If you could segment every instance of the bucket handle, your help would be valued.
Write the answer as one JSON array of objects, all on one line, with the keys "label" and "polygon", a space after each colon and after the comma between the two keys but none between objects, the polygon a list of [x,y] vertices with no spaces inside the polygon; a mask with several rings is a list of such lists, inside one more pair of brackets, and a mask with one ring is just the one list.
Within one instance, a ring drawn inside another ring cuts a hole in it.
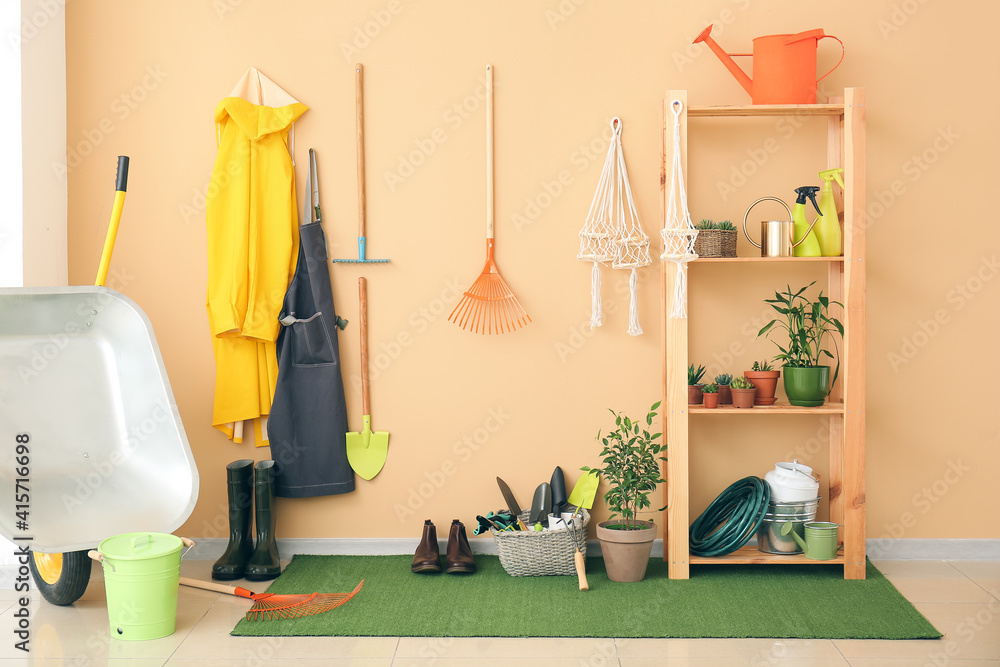
[{"label": "bucket handle", "polygon": [[[98,562],[103,563],[105,558],[104,554],[96,550],[90,550],[87,555],[92,559]],[[111,568],[112,572],[116,572],[114,566],[110,561],[106,564]]]},{"label": "bucket handle", "polygon": [[747,223],[750,211],[758,204],[764,201],[771,200],[776,201],[782,204],[788,214],[790,221],[792,217],[791,211],[785,202],[779,198],[771,196],[766,196],[758,199],[750,205],[745,214],[743,224],[743,229],[745,237],[754,245],[758,248],[762,248],[762,245],[750,237],[747,230]]},{"label": "bucket handle", "polygon": [[[90,550],[87,554],[91,559],[104,564],[105,555],[97,550]],[[181,556],[182,559],[195,545],[194,541],[185,537],[180,537],[181,541],[188,548]],[[113,564],[108,560],[107,564],[111,569],[114,574],[116,571]]]},{"label": "bucket handle", "polygon": [[832,35],[824,35],[818,39],[817,42],[818,44],[819,39],[828,38],[834,39],[841,45],[842,51],[841,57],[835,66],[825,74],[817,80],[817,83],[831,74],[835,70],[836,70],[843,61],[846,54],[846,49],[842,41],[838,38]]}]

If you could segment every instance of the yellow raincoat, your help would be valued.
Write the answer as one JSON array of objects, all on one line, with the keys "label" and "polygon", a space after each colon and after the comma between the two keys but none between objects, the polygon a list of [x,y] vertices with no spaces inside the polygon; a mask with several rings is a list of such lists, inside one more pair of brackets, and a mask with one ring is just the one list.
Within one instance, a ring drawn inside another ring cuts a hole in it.
[{"label": "yellow raincoat", "polygon": [[288,133],[294,121],[307,109],[254,68],[250,69],[230,96],[221,101],[215,111],[218,140],[218,151],[207,198],[208,285],[207,307],[217,371],[212,425],[240,443],[243,420],[255,420],[256,445],[268,445],[260,420],[270,412],[278,371],[275,344],[279,328],[278,318],[285,292],[295,269],[298,247],[298,229],[293,164],[288,149]]}]

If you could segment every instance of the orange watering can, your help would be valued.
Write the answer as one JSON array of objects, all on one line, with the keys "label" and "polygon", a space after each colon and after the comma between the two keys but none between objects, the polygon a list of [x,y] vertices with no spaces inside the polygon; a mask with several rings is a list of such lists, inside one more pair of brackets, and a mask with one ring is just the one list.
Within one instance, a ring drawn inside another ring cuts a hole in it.
[{"label": "orange watering can", "polygon": [[[705,42],[750,95],[754,104],[812,104],[817,102],[816,84],[835,70],[844,59],[844,45],[839,39],[831,35],[826,35],[822,29],[811,30],[796,34],[769,35],[753,39],[753,54],[740,53],[728,54],[710,36],[714,25],[710,25],[695,38],[693,43]],[[818,41],[827,37],[834,39],[841,45],[842,53],[837,65],[819,79],[815,79]],[[730,56],[752,56],[753,76],[752,80]]]}]

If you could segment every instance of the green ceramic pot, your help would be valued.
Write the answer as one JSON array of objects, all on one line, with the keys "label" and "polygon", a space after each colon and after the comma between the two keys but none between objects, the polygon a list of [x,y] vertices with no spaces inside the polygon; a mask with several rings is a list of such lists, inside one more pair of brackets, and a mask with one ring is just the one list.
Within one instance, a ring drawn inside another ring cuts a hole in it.
[{"label": "green ceramic pot", "polygon": [[823,405],[830,390],[830,366],[802,367],[783,366],[784,389],[791,405],[798,406],[814,407]]}]

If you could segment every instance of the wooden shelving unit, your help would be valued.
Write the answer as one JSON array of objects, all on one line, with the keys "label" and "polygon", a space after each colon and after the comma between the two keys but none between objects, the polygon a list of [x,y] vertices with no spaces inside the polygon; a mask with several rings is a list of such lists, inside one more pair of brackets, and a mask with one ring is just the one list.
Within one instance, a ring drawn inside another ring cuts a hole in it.
[{"label": "wooden shelving unit", "polygon": [[[836,258],[699,258],[690,265],[718,263],[751,264],[764,262],[826,263],[828,283],[824,292],[844,306],[836,315],[846,325],[840,352],[841,374],[826,404],[815,409],[779,404],[749,409],[720,408],[714,409],[687,405],[688,320],[668,318],[674,286],[673,264],[661,261],[661,291],[663,394],[663,431],[669,459],[665,467],[667,516],[664,556],[671,579],[688,579],[690,564],[842,564],[846,580],[865,578],[865,244],[864,233],[865,199],[865,89],[846,88],[843,101],[811,105],[760,105],[688,107],[686,90],[667,90],[662,111],[661,176],[662,204],[665,211],[668,194],[665,188],[673,175],[666,170],[671,161],[673,116],[669,106],[674,99],[685,105],[681,117],[682,170],[689,184],[687,169],[688,122],[689,118],[785,116],[808,117],[805,122],[827,122],[827,168],[843,167],[846,190],[844,197],[844,255]],[[689,418],[708,419],[710,414],[730,420],[753,415],[823,415],[829,419],[829,519],[841,525],[842,551],[835,560],[817,561],[798,556],[767,555],[750,546],[723,557],[705,558],[691,556],[689,546],[690,505],[689,500]],[[698,279],[689,271],[689,281]]]}]

